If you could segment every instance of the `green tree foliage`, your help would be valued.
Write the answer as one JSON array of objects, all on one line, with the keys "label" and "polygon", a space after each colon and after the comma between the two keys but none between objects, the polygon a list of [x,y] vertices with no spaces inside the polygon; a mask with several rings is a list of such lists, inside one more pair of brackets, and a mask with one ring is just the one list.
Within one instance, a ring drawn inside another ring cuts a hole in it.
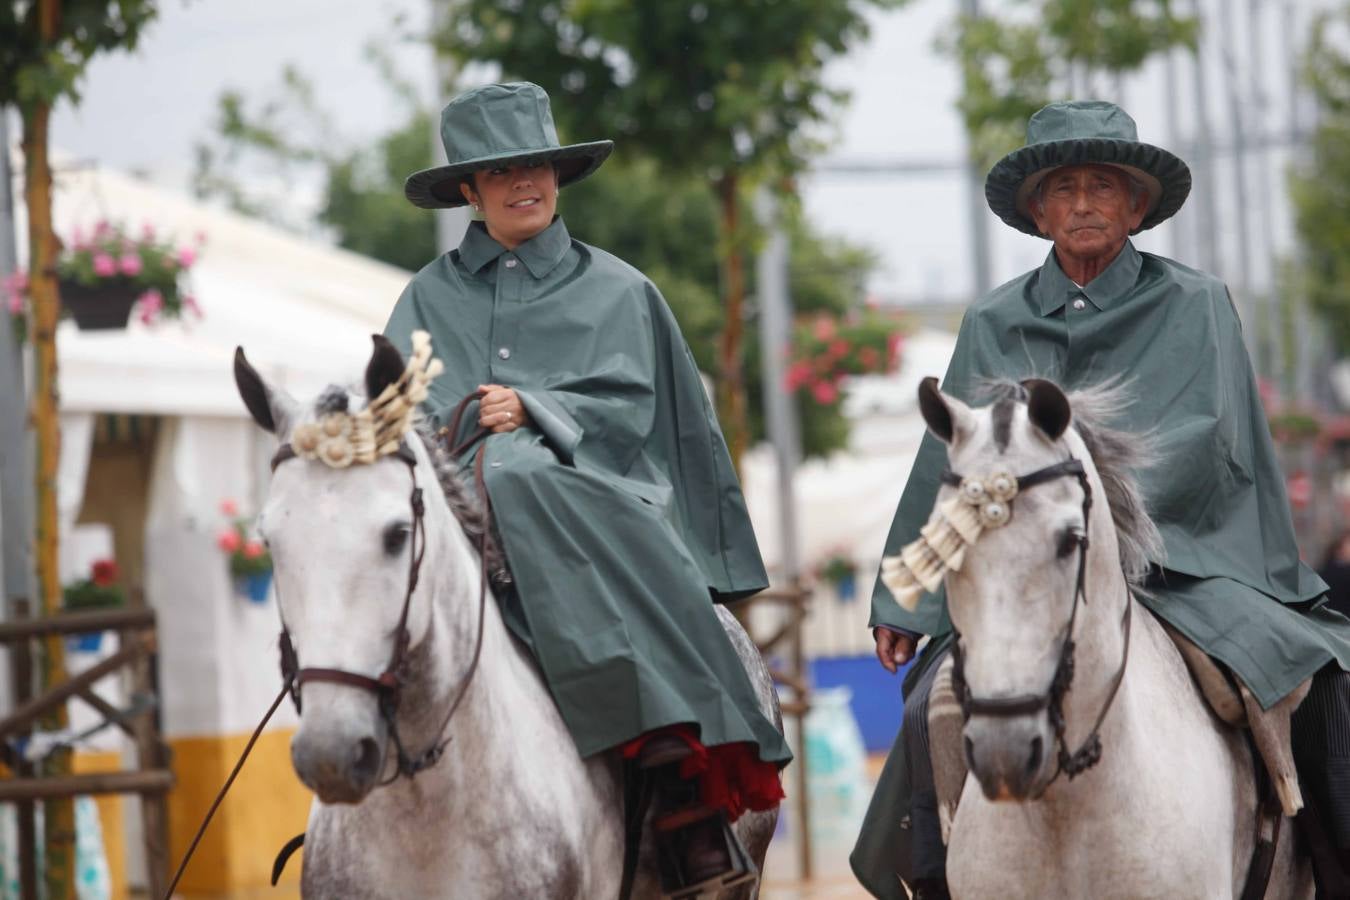
[{"label": "green tree foliage", "polygon": [[50,105],[65,98],[78,102],[78,84],[90,60],[101,51],[134,49],[145,26],[153,20],[157,12],[154,0],[64,0],[59,4],[54,39],[46,40],[41,36],[38,22],[39,3],[34,0],[0,3],[0,105],[14,105],[26,110],[38,103]]},{"label": "green tree foliage", "polygon": [[1321,114],[1311,140],[1311,158],[1290,173],[1290,188],[1303,257],[1292,278],[1295,288],[1326,323],[1341,353],[1350,352],[1350,53],[1345,40],[1350,31],[1350,3],[1339,10],[1324,14],[1315,20],[1304,64],[1305,79],[1318,102]]},{"label": "green tree foliage", "polygon": [[718,199],[723,320],[717,366],[719,413],[735,459],[746,448],[748,419],[743,358],[745,251],[754,239],[743,210],[746,181],[784,177],[802,168],[819,145],[816,139],[845,94],[827,85],[822,76],[826,63],[866,37],[868,10],[902,5],[905,0],[455,0],[447,29],[436,37],[438,47],[465,63],[496,63],[507,78],[523,78],[541,84],[554,97],[553,110],[563,132],[573,140],[613,137],[629,152],[639,152],[659,163],[663,173],[704,180]]},{"label": "green tree foliage", "polygon": [[1181,46],[1194,48],[1198,32],[1197,20],[1174,13],[1172,0],[1013,0],[998,4],[999,13],[959,17],[953,36],[940,42],[939,47],[958,61],[964,78],[964,91],[958,103],[978,162],[987,166],[1023,141],[1027,118],[1044,105],[1057,99],[1090,99],[1107,89],[1117,77],[1138,70],[1151,55]]}]

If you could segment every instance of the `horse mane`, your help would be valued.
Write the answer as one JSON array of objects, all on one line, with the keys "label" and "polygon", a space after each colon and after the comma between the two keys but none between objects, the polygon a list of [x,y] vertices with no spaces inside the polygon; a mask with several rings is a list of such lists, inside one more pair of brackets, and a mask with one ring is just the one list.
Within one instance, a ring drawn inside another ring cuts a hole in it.
[{"label": "horse mane", "polygon": [[[1073,427],[1086,446],[1102,484],[1117,533],[1122,570],[1131,585],[1140,586],[1154,562],[1164,559],[1165,549],[1159,530],[1149,514],[1136,473],[1157,463],[1156,440],[1152,433],[1135,433],[1113,428],[1109,423],[1118,420],[1133,401],[1128,382],[1119,377],[1113,377],[1088,387],[1066,392],[1072,411]],[[978,393],[994,401],[1009,400],[1026,403],[1027,390],[1017,381],[996,378],[982,384]]]},{"label": "horse mane", "polygon": [[[492,526],[491,518],[486,508],[464,482],[458,462],[449,456],[434,432],[422,421],[415,424],[414,430],[429,454],[441,489],[452,512],[476,550],[481,546],[489,574],[498,586],[509,581],[509,571],[499,539]],[[367,401],[359,389],[330,384],[318,395],[313,405],[313,414],[316,420],[327,414],[361,408]]]},{"label": "horse mane", "polygon": [[495,583],[500,585],[509,579],[506,559],[487,508],[466,485],[459,462],[452,458],[434,432],[423,421],[415,424],[415,432],[429,452],[440,485],[452,513],[475,548],[481,548],[488,573]]}]

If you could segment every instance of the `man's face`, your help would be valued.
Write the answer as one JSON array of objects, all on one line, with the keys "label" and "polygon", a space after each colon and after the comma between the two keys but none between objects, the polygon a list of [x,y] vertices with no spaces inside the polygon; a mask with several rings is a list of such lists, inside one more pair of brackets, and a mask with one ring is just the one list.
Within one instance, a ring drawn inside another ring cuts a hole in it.
[{"label": "man's face", "polygon": [[504,245],[515,246],[531,238],[549,226],[555,213],[558,187],[555,170],[550,161],[529,166],[505,166],[477,172],[474,178],[476,190],[462,184],[464,196],[481,207],[490,233]]},{"label": "man's face", "polygon": [[1054,170],[1041,182],[1039,201],[1033,198],[1030,210],[1040,232],[1052,239],[1058,252],[1081,260],[1114,255],[1143,220],[1147,206],[1147,195],[1140,191],[1136,202],[1127,175],[1119,169],[1105,165],[1073,165]]}]

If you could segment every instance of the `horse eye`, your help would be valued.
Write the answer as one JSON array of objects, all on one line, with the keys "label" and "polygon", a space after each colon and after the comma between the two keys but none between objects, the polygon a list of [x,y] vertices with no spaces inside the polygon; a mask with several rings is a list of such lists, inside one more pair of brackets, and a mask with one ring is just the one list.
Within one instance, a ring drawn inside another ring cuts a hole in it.
[{"label": "horse eye", "polygon": [[407,542],[411,529],[407,524],[400,523],[387,527],[383,534],[383,547],[387,555],[394,556],[399,554]]},{"label": "horse eye", "polygon": [[1082,532],[1076,528],[1066,528],[1060,534],[1057,550],[1057,557],[1062,559],[1070,555],[1079,549],[1080,544],[1082,537]]}]

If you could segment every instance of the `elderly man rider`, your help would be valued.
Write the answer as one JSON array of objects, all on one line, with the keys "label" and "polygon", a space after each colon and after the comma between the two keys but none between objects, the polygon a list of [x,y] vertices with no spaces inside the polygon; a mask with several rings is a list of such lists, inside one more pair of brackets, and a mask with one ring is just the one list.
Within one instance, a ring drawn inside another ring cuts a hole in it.
[{"label": "elderly man rider", "polygon": [[[1046,376],[1072,388],[1124,376],[1136,398],[1122,427],[1156,432],[1164,463],[1140,475],[1149,506],[1164,539],[1167,558],[1157,560],[1144,604],[1237,675],[1266,708],[1312,678],[1312,689],[1294,717],[1294,750],[1306,801],[1315,809],[1341,860],[1350,858],[1350,657],[1350,621],[1323,607],[1326,585],[1300,561],[1283,484],[1231,298],[1217,278],[1135,248],[1129,237],[1176,214],[1190,190],[1186,164],[1165,150],[1137,141],[1134,121],[1113,103],[1053,103],[1030,118],[1027,144],[993,166],[985,190],[990,207],[1007,225],[1054,242],[1043,265],[979,298],[964,318],[942,390],[970,402],[984,378]],[[926,734],[927,695],[934,673],[953,640],[942,595],[926,596],[912,615],[900,607],[878,579],[873,596],[871,623],[881,664],[892,673],[909,660],[922,633],[934,639],[906,678],[905,723],[878,786],[851,861],[860,881],[879,898],[904,898],[901,878],[922,898],[945,897],[945,850],[941,842]],[[932,511],[945,450],[930,434],[923,443],[886,542],[888,556],[915,538]],[[1324,893],[1341,897],[1333,858],[1319,878]]]}]

